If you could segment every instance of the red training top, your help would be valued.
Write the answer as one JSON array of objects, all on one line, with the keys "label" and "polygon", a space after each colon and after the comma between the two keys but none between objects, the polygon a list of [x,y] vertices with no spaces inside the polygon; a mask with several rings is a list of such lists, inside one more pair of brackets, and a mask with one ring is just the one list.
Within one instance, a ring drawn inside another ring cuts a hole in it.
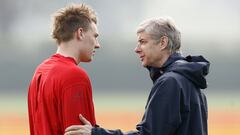
[{"label": "red training top", "polygon": [[92,92],[91,83],[87,74],[83,68],[77,66],[77,65],[73,58],[63,56],[59,54],[56,54],[51,57],[38,66],[33,77],[29,87],[28,100],[29,121],[30,125],[30,131],[31,135],[63,135],[66,127],[77,124],[82,124],[79,119],[79,114],[81,114],[90,121],[92,125],[96,125],[95,117],[94,112],[94,107],[92,99]]}]

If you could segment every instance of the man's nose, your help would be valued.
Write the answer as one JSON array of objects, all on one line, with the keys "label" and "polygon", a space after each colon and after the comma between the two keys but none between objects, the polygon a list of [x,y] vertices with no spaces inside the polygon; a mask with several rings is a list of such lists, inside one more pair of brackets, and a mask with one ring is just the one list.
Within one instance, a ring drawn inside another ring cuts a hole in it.
[{"label": "man's nose", "polygon": [[137,54],[138,53],[140,52],[140,48],[139,45],[137,45],[134,50]]},{"label": "man's nose", "polygon": [[100,48],[100,44],[97,42],[95,46],[95,48]]}]

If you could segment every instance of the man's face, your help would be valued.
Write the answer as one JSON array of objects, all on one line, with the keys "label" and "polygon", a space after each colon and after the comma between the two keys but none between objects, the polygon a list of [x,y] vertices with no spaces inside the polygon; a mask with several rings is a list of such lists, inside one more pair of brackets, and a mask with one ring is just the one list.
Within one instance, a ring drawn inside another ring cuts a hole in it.
[{"label": "man's face", "polygon": [[136,48],[135,47],[135,52],[138,54],[143,66],[145,67],[148,66],[158,67],[159,63],[160,61],[161,63],[161,58],[162,58],[161,54],[162,50],[160,46],[160,41],[159,43],[155,40],[151,38],[149,34],[145,32],[141,32],[137,34],[138,38],[138,44]]},{"label": "man's face", "polygon": [[99,44],[97,39],[98,35],[98,30],[96,24],[92,22],[89,27],[89,28],[86,32],[82,33],[84,34],[83,39],[83,46],[81,50],[80,57],[80,61],[85,62],[90,62],[95,53],[95,49],[99,48],[100,46],[100,44]]}]

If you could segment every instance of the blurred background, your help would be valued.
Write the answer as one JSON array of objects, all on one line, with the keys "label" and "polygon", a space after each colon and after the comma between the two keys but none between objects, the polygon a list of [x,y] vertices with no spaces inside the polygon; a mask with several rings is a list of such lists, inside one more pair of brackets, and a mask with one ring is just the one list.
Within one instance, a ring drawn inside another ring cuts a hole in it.
[{"label": "blurred background", "polygon": [[207,76],[209,88],[203,91],[207,94],[209,109],[209,135],[240,135],[240,75],[239,71],[240,63],[240,1],[236,0],[181,0],[177,1],[173,0],[128,0],[62,0],[0,0],[0,107],[0,135],[28,135],[29,131],[27,105],[27,98],[28,86],[37,65],[56,52],[56,44],[51,38],[51,17],[52,13],[70,3],[85,3],[91,5],[98,14],[99,41],[102,46],[97,52],[92,63],[80,63],[86,69],[92,81],[95,107],[97,122],[100,126],[112,129],[123,129],[123,131],[134,130],[137,123],[141,121],[148,95],[151,89],[152,83],[149,77],[147,70],[141,66],[140,60],[134,52],[134,49],[137,43],[136,28],[141,21],[148,18],[163,16],[170,16],[174,18],[176,23],[181,30],[182,34],[182,51],[184,55],[204,55],[211,63],[210,73],[208,77]]}]

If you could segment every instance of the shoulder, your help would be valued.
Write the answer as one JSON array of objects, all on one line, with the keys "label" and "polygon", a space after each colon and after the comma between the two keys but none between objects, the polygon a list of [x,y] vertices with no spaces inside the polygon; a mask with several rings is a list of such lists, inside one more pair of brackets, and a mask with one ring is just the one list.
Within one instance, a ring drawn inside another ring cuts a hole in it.
[{"label": "shoulder", "polygon": [[156,82],[155,81],[153,88],[151,88],[155,91],[160,92],[165,92],[163,93],[167,92],[169,93],[179,91],[181,90],[181,86],[179,82],[179,75],[173,72],[169,72],[162,75],[162,76],[158,78]]},{"label": "shoulder", "polygon": [[83,68],[76,66],[77,65],[72,66],[68,65],[70,66],[64,66],[61,71],[58,71],[57,76],[58,79],[61,83],[64,88],[71,86],[80,85],[78,84],[83,85],[87,85],[85,86],[91,85],[90,82],[90,80],[87,73]]},{"label": "shoulder", "polygon": [[71,66],[73,67],[69,67],[69,69],[67,71],[68,74],[71,74],[84,76],[88,76],[87,72],[85,71],[86,70],[81,67],[77,66]]},{"label": "shoulder", "polygon": [[83,68],[75,67],[77,68],[72,68],[70,69],[66,72],[65,72],[61,78],[62,78],[62,86],[63,92],[70,91],[68,92],[72,91],[76,92],[80,90],[81,92],[85,92],[89,90],[91,90],[91,83],[89,78],[85,70],[81,69]]},{"label": "shoulder", "polygon": [[69,67],[65,72],[63,75],[63,77],[65,77],[67,79],[83,79],[86,80],[84,79],[88,80],[89,78],[87,73],[83,68],[76,66],[72,66],[74,67]]},{"label": "shoulder", "polygon": [[157,79],[156,84],[166,84],[177,83],[178,81],[179,75],[176,73],[172,72],[168,72],[166,73],[165,73],[160,77]]}]

